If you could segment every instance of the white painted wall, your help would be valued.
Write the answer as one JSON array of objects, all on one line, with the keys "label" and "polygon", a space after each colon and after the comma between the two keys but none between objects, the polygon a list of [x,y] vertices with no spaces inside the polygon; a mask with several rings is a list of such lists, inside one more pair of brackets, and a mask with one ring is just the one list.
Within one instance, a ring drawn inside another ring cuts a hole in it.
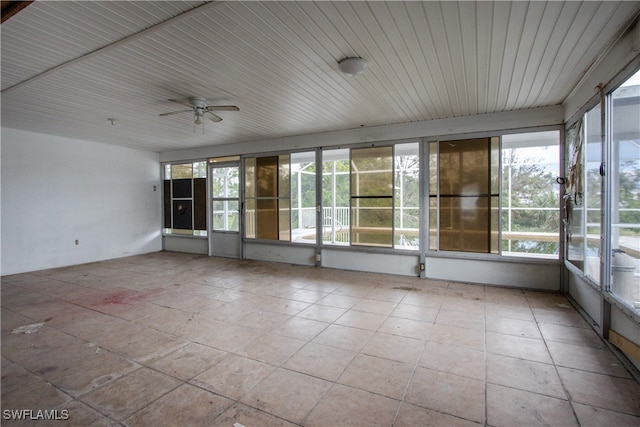
[{"label": "white painted wall", "polygon": [[573,300],[581,307],[583,311],[590,319],[588,319],[601,334],[602,332],[602,311],[601,296],[600,292],[587,282],[586,276],[573,267],[567,268],[568,291]]},{"label": "white painted wall", "polygon": [[310,266],[315,265],[315,246],[305,246],[297,245],[293,246],[278,244],[270,244],[266,242],[246,242],[244,250],[246,259],[274,262],[278,262]]},{"label": "white painted wall", "polygon": [[557,261],[534,261],[525,259],[519,260],[514,258],[506,259],[491,259],[487,257],[483,259],[475,259],[458,257],[434,256],[425,258],[425,277],[436,280],[452,281],[528,289],[560,291],[561,287],[562,264]]},{"label": "white painted wall", "polygon": [[397,254],[374,252],[368,252],[364,249],[360,251],[356,250],[342,250],[338,248],[323,248],[321,256],[321,262],[323,267],[388,274],[407,276],[418,277],[419,273],[419,254]]},{"label": "white painted wall", "polygon": [[83,263],[157,251],[161,249],[161,192],[159,154],[92,142],[2,128],[0,148],[1,156],[1,253],[0,274],[4,275]]},{"label": "white painted wall", "polygon": [[208,255],[208,241],[206,238],[185,236],[173,235],[175,236],[163,236],[163,249],[167,251],[189,253],[203,255]]}]

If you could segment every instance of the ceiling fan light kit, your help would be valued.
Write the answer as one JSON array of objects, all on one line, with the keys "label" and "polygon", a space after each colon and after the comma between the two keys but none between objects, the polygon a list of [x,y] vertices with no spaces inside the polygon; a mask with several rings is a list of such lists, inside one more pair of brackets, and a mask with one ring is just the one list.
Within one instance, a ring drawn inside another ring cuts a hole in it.
[{"label": "ceiling fan light kit", "polygon": [[362,74],[367,68],[368,64],[366,60],[360,57],[348,57],[339,61],[338,64],[339,70],[343,73],[354,76]]}]

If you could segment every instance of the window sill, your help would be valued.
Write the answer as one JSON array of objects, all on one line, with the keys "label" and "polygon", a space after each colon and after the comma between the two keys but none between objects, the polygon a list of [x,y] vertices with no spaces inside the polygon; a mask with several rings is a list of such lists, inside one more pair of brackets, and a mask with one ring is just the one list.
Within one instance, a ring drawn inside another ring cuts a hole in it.
[{"label": "window sill", "polygon": [[186,234],[179,234],[163,233],[162,236],[164,238],[168,237],[171,238],[179,238],[198,239],[204,240],[208,239],[208,236],[198,236]]},{"label": "window sill", "polygon": [[438,258],[461,259],[468,259],[485,261],[519,263],[536,264],[559,264],[562,262],[557,258],[540,257],[521,255],[505,255],[495,254],[473,253],[464,252],[442,251],[426,251],[426,258]]}]

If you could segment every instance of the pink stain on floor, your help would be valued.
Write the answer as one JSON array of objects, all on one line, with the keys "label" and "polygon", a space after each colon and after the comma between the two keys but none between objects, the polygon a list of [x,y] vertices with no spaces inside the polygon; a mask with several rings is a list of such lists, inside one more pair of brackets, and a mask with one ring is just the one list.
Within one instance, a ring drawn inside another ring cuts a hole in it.
[{"label": "pink stain on floor", "polygon": [[99,304],[133,304],[140,301],[144,300],[148,295],[132,291],[119,291],[112,294],[110,294],[102,298]]}]

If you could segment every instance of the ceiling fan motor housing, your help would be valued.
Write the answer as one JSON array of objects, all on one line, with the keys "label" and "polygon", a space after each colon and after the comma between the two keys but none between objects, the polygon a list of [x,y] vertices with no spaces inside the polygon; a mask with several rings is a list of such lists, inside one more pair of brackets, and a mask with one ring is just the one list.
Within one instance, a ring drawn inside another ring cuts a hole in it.
[{"label": "ceiling fan motor housing", "polygon": [[195,115],[194,124],[198,125],[203,123],[201,119],[204,115],[205,110],[207,106],[207,102],[205,98],[199,97],[189,97],[189,101],[190,105],[194,108],[194,117]]},{"label": "ceiling fan motor housing", "polygon": [[207,101],[205,98],[199,97],[189,97],[189,102],[194,108],[204,110],[207,106]]}]

